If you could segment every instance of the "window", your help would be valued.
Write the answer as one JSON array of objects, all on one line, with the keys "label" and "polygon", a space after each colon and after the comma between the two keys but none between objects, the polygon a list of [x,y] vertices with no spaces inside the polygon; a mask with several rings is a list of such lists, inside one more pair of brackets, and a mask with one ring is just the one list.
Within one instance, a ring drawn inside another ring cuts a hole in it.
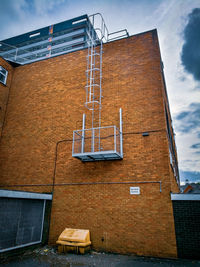
[{"label": "window", "polygon": [[6,83],[8,71],[1,66],[0,67],[0,82],[4,84],[5,86]]},{"label": "window", "polygon": [[165,113],[167,126],[167,130],[169,143],[169,149],[170,163],[172,167],[174,173],[174,177],[175,176],[178,183],[179,183],[178,166],[177,160],[176,157],[174,145],[173,138],[171,131],[171,129],[169,121],[169,117],[167,111],[166,104],[165,106]]}]

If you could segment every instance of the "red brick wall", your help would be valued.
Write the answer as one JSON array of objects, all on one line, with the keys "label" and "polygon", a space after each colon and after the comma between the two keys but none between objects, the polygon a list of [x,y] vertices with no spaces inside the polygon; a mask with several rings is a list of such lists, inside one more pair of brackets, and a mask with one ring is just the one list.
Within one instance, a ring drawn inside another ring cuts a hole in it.
[{"label": "red brick wall", "polygon": [[[83,163],[76,159],[72,158],[72,131],[81,128],[82,114],[86,112],[86,126],[91,127],[89,114],[84,107],[85,95],[84,87],[85,83],[86,58],[87,50],[83,50],[54,58],[15,68],[10,94],[5,126],[2,138],[0,158],[1,178],[1,185],[8,188],[40,192],[51,192],[53,188],[52,183],[55,178],[50,235],[50,243],[54,243],[65,227],[90,229],[93,248],[99,250],[169,257],[177,257],[172,206],[170,198],[171,184],[174,178],[170,176],[169,154],[163,100],[163,85],[160,70],[160,56],[156,31],[151,31],[104,45],[103,64],[103,96],[102,125],[119,125],[119,107],[123,109],[124,153],[124,159],[119,161]],[[130,186],[139,186],[141,190],[141,195],[130,195]],[[143,137],[141,132],[149,131],[149,136]],[[56,154],[56,143],[63,139],[67,140],[58,144]],[[159,183],[150,183],[161,181],[162,191]],[[119,182],[119,184],[106,184],[106,182],[112,183]],[[133,182],[148,182],[138,184]],[[82,185],[89,182],[91,185]],[[68,185],[72,183],[77,185]]]}]

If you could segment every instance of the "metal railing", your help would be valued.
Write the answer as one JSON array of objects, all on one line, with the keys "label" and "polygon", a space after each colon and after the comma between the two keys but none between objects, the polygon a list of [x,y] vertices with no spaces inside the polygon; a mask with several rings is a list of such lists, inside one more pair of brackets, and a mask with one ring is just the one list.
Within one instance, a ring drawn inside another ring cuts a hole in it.
[{"label": "metal railing", "polygon": [[[10,42],[9,39],[5,40],[0,41],[0,56],[10,61],[20,64],[25,64],[33,62],[44,59],[48,57],[52,57],[73,51],[77,50],[78,45],[80,50],[89,46],[95,48],[92,50],[95,50],[96,45],[108,42],[112,40],[116,40],[125,37],[129,36],[127,30],[123,30],[111,33],[109,32],[102,15],[100,13],[96,13],[89,16],[85,15],[62,23],[66,23],[65,29],[55,33],[53,32],[47,32],[48,27],[50,31],[51,26],[40,29],[31,33],[27,33],[22,35],[24,39],[20,43],[18,42],[19,36],[11,38],[10,39],[16,39],[16,44],[15,41]],[[72,46],[70,50],[70,41],[73,41],[77,47]],[[83,39],[81,43],[79,42],[78,37]],[[44,34],[40,32],[46,31]]]},{"label": "metal railing", "polygon": [[[121,30],[114,32],[108,34],[108,41],[112,41],[120,39],[125,37],[129,37],[129,33],[128,33],[127,29],[122,29],[124,30]],[[113,37],[111,38],[109,37],[113,35],[117,35]],[[121,34],[119,36],[119,33],[123,33]]]},{"label": "metal railing", "polygon": [[82,154],[87,153],[85,154],[104,152],[113,152],[117,153],[121,155],[120,139],[122,134],[119,129],[115,126],[107,126],[105,127],[100,127],[88,129],[78,130],[73,131],[73,142],[72,155],[78,154]]},{"label": "metal railing", "polygon": [[[20,36],[17,36],[6,40],[0,41],[0,56],[10,61],[20,64],[25,64],[66,53],[77,50],[77,48],[82,49],[87,47],[87,39],[88,37],[86,32],[89,24],[91,24],[87,15],[83,15],[83,16],[67,21],[43,28],[38,30],[31,33],[26,33]],[[91,33],[96,34],[91,26]],[[53,29],[54,25],[57,30],[54,33]],[[62,27],[58,26],[62,23]],[[57,29],[60,27],[60,30]]]},{"label": "metal railing", "polygon": [[109,33],[108,29],[106,25],[103,17],[101,13],[97,13],[90,15],[89,18],[92,25],[98,36],[99,40],[103,40],[101,41],[106,42],[108,41],[108,37]]}]

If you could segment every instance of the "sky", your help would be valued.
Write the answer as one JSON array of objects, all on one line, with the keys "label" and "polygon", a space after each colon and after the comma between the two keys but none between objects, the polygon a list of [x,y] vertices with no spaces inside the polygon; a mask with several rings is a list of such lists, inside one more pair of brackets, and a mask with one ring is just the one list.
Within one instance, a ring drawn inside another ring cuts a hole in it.
[{"label": "sky", "polygon": [[85,14],[90,15],[99,12],[103,15],[105,21],[109,32],[112,32],[126,28],[131,35],[157,28],[159,38],[162,60],[164,64],[164,69],[170,106],[178,155],[179,168],[181,181],[183,182],[187,179],[193,182],[200,182],[200,0],[100,0],[0,0],[0,23],[1,27],[0,36],[1,40],[34,30],[66,20]]}]

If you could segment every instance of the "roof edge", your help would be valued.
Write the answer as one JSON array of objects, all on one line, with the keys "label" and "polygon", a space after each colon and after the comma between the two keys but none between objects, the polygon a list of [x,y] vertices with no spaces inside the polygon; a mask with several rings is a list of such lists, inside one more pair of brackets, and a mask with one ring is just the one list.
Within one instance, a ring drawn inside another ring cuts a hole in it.
[{"label": "roof edge", "polygon": [[0,197],[13,198],[18,198],[29,199],[33,199],[52,200],[52,194],[37,193],[21,191],[7,190],[0,189]]},{"label": "roof edge", "polygon": [[194,201],[200,201],[200,194],[196,193],[198,194],[183,194],[185,193],[179,194],[175,194],[171,193],[171,200],[174,201],[189,201],[187,200]]}]

